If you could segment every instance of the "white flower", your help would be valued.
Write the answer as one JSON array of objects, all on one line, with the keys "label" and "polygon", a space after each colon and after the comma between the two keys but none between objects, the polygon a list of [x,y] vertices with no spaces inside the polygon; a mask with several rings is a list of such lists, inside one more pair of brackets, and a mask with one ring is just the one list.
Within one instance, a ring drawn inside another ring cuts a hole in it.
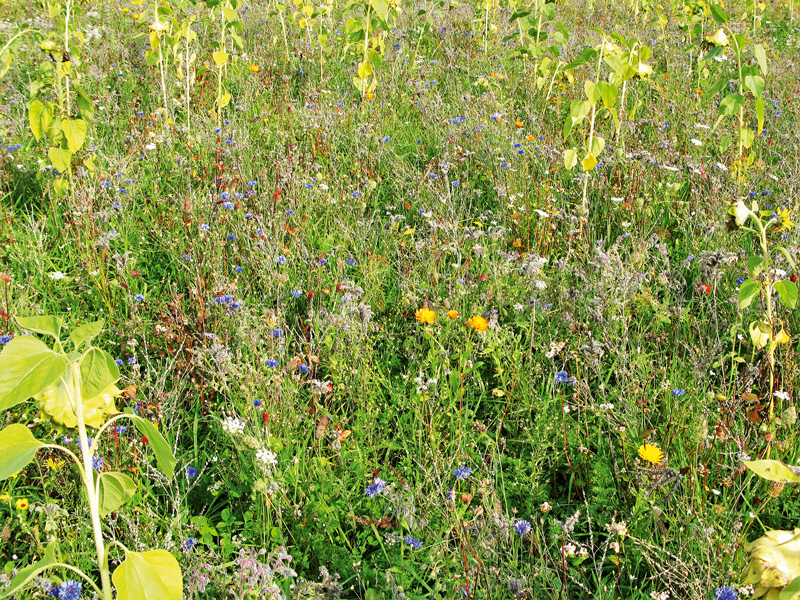
[{"label": "white flower", "polygon": [[145,147],[146,150],[155,150],[157,146],[156,145],[155,143],[149,143],[151,144],[147,144]]},{"label": "white flower", "polygon": [[241,420],[236,417],[225,417],[222,423],[222,427],[224,431],[232,435],[240,434],[244,432],[245,424]]},{"label": "white flower", "polygon": [[790,395],[783,391],[775,391],[773,395],[777,398],[781,400],[786,401],[790,400]]},{"label": "white flower", "polygon": [[48,274],[49,278],[53,280],[59,280],[63,279],[66,275],[62,272],[58,271]]},{"label": "white flower", "polygon": [[696,146],[701,146],[703,145],[702,141],[695,138],[691,138],[693,139],[690,139],[690,142]]},{"label": "white flower", "polygon": [[264,448],[260,448],[256,453],[256,457],[259,461],[263,463],[265,467],[271,467],[277,465],[277,455],[273,452]]}]

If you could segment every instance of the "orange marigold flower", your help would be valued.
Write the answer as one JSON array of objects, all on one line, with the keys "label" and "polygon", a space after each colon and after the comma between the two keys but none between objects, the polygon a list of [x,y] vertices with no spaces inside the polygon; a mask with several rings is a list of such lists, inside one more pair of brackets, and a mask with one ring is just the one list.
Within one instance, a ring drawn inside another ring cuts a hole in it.
[{"label": "orange marigold flower", "polygon": [[373,93],[371,92],[369,92],[364,95],[365,100],[366,99],[372,99],[375,97]]},{"label": "orange marigold flower", "polygon": [[484,331],[488,329],[488,323],[486,319],[481,316],[474,316],[469,318],[467,322],[470,327],[479,332]]},{"label": "orange marigold flower", "polygon": [[416,319],[421,323],[425,323],[432,324],[435,322],[436,316],[435,312],[429,309],[424,307],[419,309],[415,312]]},{"label": "orange marigold flower", "polygon": [[458,312],[454,310],[451,310],[447,312],[447,316],[452,320],[452,319],[456,319],[459,315],[459,313]]},{"label": "orange marigold flower", "polygon": [[249,69],[252,72],[256,72],[260,71],[260,67],[257,65],[251,65],[250,64]]},{"label": "orange marigold flower", "polygon": [[515,126],[518,128],[522,128],[524,125],[522,121],[518,119],[515,122]]}]

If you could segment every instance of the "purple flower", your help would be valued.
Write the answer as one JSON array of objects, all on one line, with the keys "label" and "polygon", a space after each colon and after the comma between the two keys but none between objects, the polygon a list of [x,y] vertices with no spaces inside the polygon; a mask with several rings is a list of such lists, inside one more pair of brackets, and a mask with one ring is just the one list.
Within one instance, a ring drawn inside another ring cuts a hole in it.
[{"label": "purple flower", "polygon": [[92,466],[94,470],[98,471],[102,471],[103,463],[104,465],[104,459],[101,457],[96,455],[92,457]]},{"label": "purple flower", "polygon": [[271,332],[271,336],[274,338],[278,338],[282,337],[284,332],[281,328],[277,328]]},{"label": "purple flower", "polygon": [[520,535],[526,535],[531,529],[531,523],[526,520],[517,520],[513,526],[515,531]]},{"label": "purple flower", "polygon": [[130,365],[136,365],[138,361],[137,361],[136,357],[130,357],[129,359],[128,357],[127,364]]},{"label": "purple flower", "polygon": [[79,600],[81,595],[82,587],[81,583],[71,579],[63,582],[58,589],[58,598],[61,600]]},{"label": "purple flower", "polygon": [[266,366],[270,368],[277,368],[279,364],[277,360],[273,358],[267,358],[265,362]]},{"label": "purple flower", "polygon": [[253,400],[253,405],[257,407],[259,407],[262,405],[262,401],[260,399],[257,399]]},{"label": "purple flower", "polygon": [[460,480],[468,478],[472,471],[471,467],[464,466],[463,465],[454,470],[454,474],[455,478]]},{"label": "purple flower", "polygon": [[140,302],[144,300],[144,296],[141,294],[136,294],[133,298],[134,301],[136,302]]},{"label": "purple flower", "polygon": [[715,590],[715,600],[738,600],[738,593],[732,588],[728,586],[723,586],[725,587],[720,587]]},{"label": "purple flower", "polygon": [[198,472],[196,468],[192,466],[187,466],[185,471],[187,479],[192,479],[196,477]]},{"label": "purple flower", "polygon": [[302,296],[303,293],[302,290],[298,290],[296,289],[290,291],[291,296],[296,299]]},{"label": "purple flower", "polygon": [[197,543],[195,539],[191,537],[189,537],[181,544],[181,548],[185,551],[190,551],[196,544]]},{"label": "purple flower", "polygon": [[303,374],[307,374],[310,370],[308,365],[301,363],[302,364],[298,365],[298,370]]},{"label": "purple flower", "polygon": [[346,260],[345,258],[345,263],[349,266],[354,266],[357,264],[355,260],[351,258],[347,258]]},{"label": "purple flower", "polygon": [[114,361],[115,363],[118,367],[123,365],[123,360],[121,359],[115,359]]},{"label": "purple flower", "polygon": [[227,201],[225,202],[224,202],[222,206],[226,209],[230,211],[230,210],[234,210],[235,206],[233,202]]},{"label": "purple flower", "polygon": [[556,384],[560,384],[567,383],[569,380],[569,376],[567,372],[563,370],[562,370],[558,372],[557,373],[555,377],[555,382]]},{"label": "purple flower", "polygon": [[366,488],[365,489],[365,493],[368,497],[372,498],[377,495],[382,493],[386,485],[386,482],[378,478],[375,478],[373,483]]},{"label": "purple flower", "polygon": [[227,240],[232,241],[236,240],[236,235],[234,234],[229,234],[226,236]]},{"label": "purple flower", "polygon": [[413,549],[418,550],[423,547],[423,543],[410,535],[405,537],[404,543],[412,547]]},{"label": "purple flower", "polygon": [[673,396],[678,397],[684,396],[686,392],[685,389],[674,388],[671,392]]}]

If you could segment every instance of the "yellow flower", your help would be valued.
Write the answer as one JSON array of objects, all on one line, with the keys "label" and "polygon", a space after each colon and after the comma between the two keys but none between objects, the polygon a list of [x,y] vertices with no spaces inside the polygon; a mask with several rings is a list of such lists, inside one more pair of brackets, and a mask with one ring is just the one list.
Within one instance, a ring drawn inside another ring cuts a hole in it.
[{"label": "yellow flower", "polygon": [[11,496],[7,493],[3,493],[0,497],[0,502],[7,503],[5,504],[10,504]]},{"label": "yellow flower", "polygon": [[27,498],[21,498],[17,500],[15,504],[17,509],[23,511],[27,509],[29,505]]},{"label": "yellow flower", "polygon": [[468,319],[467,323],[471,327],[476,331],[482,332],[488,329],[488,323],[486,319],[481,316],[473,316]]},{"label": "yellow flower", "polygon": [[435,322],[436,316],[435,312],[425,307],[418,309],[415,313],[416,319],[421,323],[425,323],[432,324]]},{"label": "yellow flower", "polygon": [[447,312],[447,316],[452,320],[452,319],[456,319],[459,315],[459,313],[458,312],[454,310],[451,310]]},{"label": "yellow flower", "polygon": [[257,65],[251,65],[250,64],[249,69],[251,72],[258,72],[260,69],[261,68]]},{"label": "yellow flower", "polygon": [[638,448],[638,455],[642,460],[656,464],[660,464],[664,458],[663,452],[656,446],[649,444],[644,444]]},{"label": "yellow flower", "polygon": [[777,599],[780,595],[780,589],[800,575],[800,528],[796,528],[792,531],[777,530],[769,531],[762,537],[750,544],[747,549],[751,553],[744,583],[756,585],[754,597],[760,597],[766,594],[766,598]]},{"label": "yellow flower", "polygon": [[524,124],[521,120],[517,119],[515,122],[515,126],[518,128],[522,128],[524,125]]},{"label": "yellow flower", "polygon": [[[47,388],[35,397],[44,416],[50,417],[55,422],[70,428],[77,428],[77,419],[68,389],[64,383],[65,379],[71,393],[73,389],[73,370],[67,370],[66,376]],[[82,399],[83,412],[86,425],[98,428],[105,422],[106,415],[118,414],[114,401],[122,392],[113,384],[91,399]]]},{"label": "yellow flower", "polygon": [[59,470],[65,463],[64,461],[57,461],[51,457],[52,458],[48,458],[45,464],[47,468],[53,471]]},{"label": "yellow flower", "polygon": [[729,42],[728,38],[723,28],[719,28],[715,33],[707,36],[704,39],[715,46],[727,46]]},{"label": "yellow flower", "polygon": [[777,230],[781,230],[785,229],[788,230],[792,228],[794,224],[789,218],[789,209],[784,209],[777,212],[780,219],[780,224]]}]

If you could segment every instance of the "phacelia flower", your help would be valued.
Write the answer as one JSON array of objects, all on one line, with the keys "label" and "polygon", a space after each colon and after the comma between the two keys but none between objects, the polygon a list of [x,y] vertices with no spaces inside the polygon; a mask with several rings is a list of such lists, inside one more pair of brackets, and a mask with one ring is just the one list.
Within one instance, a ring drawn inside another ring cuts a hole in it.
[{"label": "phacelia flower", "polygon": [[418,550],[423,547],[423,543],[415,538],[409,535],[404,540],[405,544],[410,545],[413,549]]},{"label": "phacelia flower", "polygon": [[365,493],[368,497],[372,498],[379,494],[381,494],[386,486],[386,482],[376,477],[373,483],[366,488],[365,489]]},{"label": "phacelia flower", "polygon": [[187,466],[185,471],[187,479],[192,479],[197,476],[197,470],[195,467],[191,466]]},{"label": "phacelia flower", "polygon": [[715,592],[715,600],[738,600],[738,593],[732,588],[728,586],[724,586],[716,589]]}]

